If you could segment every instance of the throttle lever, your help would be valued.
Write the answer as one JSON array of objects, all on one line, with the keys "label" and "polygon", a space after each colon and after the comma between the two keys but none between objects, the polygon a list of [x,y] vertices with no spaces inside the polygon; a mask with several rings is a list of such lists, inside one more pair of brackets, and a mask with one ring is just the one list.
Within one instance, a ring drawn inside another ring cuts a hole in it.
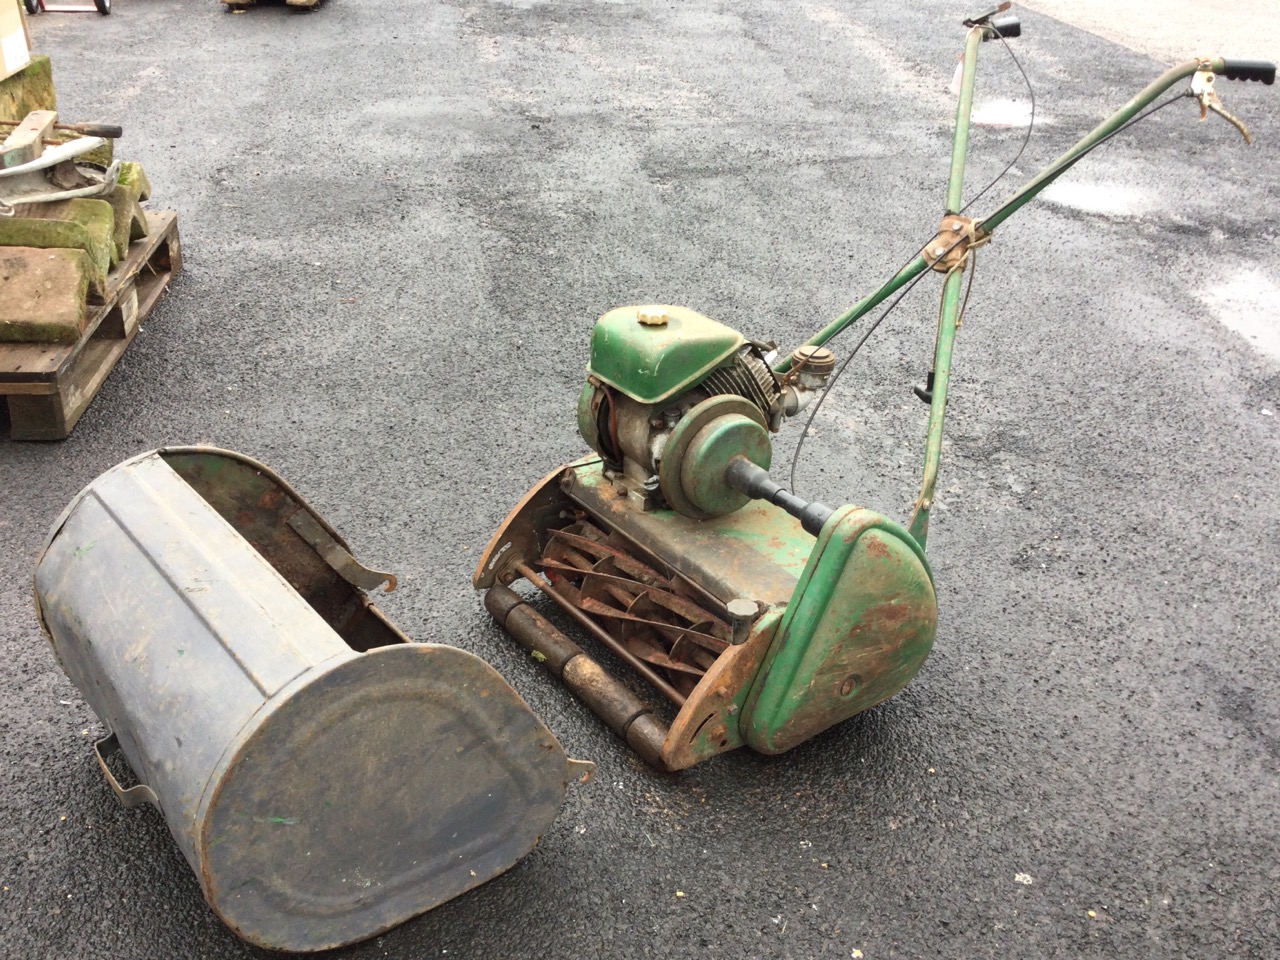
[{"label": "throttle lever", "polygon": [[1191,82],[1191,93],[1200,103],[1200,118],[1203,123],[1211,111],[1221,116],[1233,125],[1241,133],[1247,145],[1252,143],[1252,134],[1244,123],[1227,109],[1214,89],[1215,77],[1210,61],[1206,60],[1200,62],[1200,67],[1194,75]]},{"label": "throttle lever", "polygon": [[962,22],[964,26],[971,28],[987,22],[997,15],[1008,11],[1012,6],[1011,0],[1007,0],[994,8],[980,15],[967,19]]},{"label": "throttle lever", "polygon": [[1008,12],[1012,6],[1012,2],[1003,2],[993,9],[981,15],[963,21],[963,25],[971,28],[981,25],[987,28],[982,37],[983,42],[999,37],[1010,38],[1020,37],[1021,33],[1021,23],[1017,15]]}]

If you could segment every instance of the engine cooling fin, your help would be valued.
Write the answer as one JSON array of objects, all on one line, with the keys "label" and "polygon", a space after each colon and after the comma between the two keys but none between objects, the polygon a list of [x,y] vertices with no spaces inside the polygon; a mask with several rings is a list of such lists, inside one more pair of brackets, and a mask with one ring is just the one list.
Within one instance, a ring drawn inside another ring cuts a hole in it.
[{"label": "engine cooling fin", "polygon": [[767,364],[747,348],[736,356],[732,365],[715,369],[706,375],[701,385],[711,396],[722,395],[739,395],[759,406],[767,416],[773,409],[781,393],[775,376]]}]

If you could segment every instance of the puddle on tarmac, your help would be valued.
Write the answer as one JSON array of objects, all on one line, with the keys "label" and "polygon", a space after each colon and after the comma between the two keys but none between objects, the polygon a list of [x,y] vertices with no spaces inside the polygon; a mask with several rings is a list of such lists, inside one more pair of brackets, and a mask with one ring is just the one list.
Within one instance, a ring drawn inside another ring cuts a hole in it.
[{"label": "puddle on tarmac", "polygon": [[1218,320],[1245,338],[1250,345],[1273,358],[1280,359],[1280,326],[1277,322],[1277,308],[1280,303],[1280,284],[1257,269],[1239,269],[1225,279],[1211,284],[1199,292],[1199,298],[1211,309]]},{"label": "puddle on tarmac", "polygon": [[[978,126],[999,127],[1025,127],[1031,122],[1031,109],[1029,101],[1017,101],[1005,99],[996,99],[975,104],[971,116],[971,123]],[[1040,113],[1036,118],[1036,128],[1050,122]]]},{"label": "puddle on tarmac", "polygon": [[1051,203],[1098,215],[1121,217],[1139,216],[1150,212],[1157,207],[1150,193],[1140,188],[1114,183],[1102,183],[1074,180],[1061,180],[1052,184],[1043,191],[1041,197]]}]

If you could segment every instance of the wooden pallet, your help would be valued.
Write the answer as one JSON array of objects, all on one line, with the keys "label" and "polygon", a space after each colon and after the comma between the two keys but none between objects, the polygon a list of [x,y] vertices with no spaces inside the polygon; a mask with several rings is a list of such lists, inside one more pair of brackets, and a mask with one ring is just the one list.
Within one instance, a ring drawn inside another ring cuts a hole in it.
[{"label": "wooden pallet", "polygon": [[94,397],[171,280],[182,269],[176,212],[147,213],[148,235],[130,246],[128,254],[107,277],[101,304],[90,301],[87,327],[75,344],[0,343],[0,396],[7,398],[12,440],[56,440],[66,438]]}]

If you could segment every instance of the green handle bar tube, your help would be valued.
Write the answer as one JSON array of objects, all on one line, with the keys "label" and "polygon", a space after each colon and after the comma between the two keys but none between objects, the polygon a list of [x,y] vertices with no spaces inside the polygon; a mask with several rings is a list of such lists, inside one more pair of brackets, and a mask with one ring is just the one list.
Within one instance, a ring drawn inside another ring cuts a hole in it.
[{"label": "green handle bar tube", "polygon": [[[1205,67],[1220,75],[1227,73],[1227,63],[1222,57],[1205,60],[1190,60],[1167,70],[985,217],[974,224],[979,237],[987,236],[1096,146],[1125,125],[1174,85]],[[944,283],[933,369],[934,375],[922,486],[908,529],[922,547],[926,544],[929,512],[932,505],[941,454],[941,445],[951,361],[964,279],[961,268],[949,271]],[[993,28],[981,23],[970,29],[966,39],[945,213],[958,213],[962,206],[963,182],[968,148],[978,49],[985,35]],[[806,344],[820,347],[905,287],[931,266],[922,254],[917,254],[874,293],[864,298],[809,339]],[[772,368],[781,375],[789,371],[792,365],[789,355]]]},{"label": "green handle bar tube", "polygon": [[[932,504],[940,459],[952,351],[955,337],[963,279],[963,267],[949,270],[944,284],[933,367],[934,373],[922,487],[907,530],[923,549],[926,544],[929,513]],[[979,25],[970,29],[966,41],[947,196],[946,213],[958,213],[962,206],[963,187],[976,73],[978,48],[988,27]]]}]

